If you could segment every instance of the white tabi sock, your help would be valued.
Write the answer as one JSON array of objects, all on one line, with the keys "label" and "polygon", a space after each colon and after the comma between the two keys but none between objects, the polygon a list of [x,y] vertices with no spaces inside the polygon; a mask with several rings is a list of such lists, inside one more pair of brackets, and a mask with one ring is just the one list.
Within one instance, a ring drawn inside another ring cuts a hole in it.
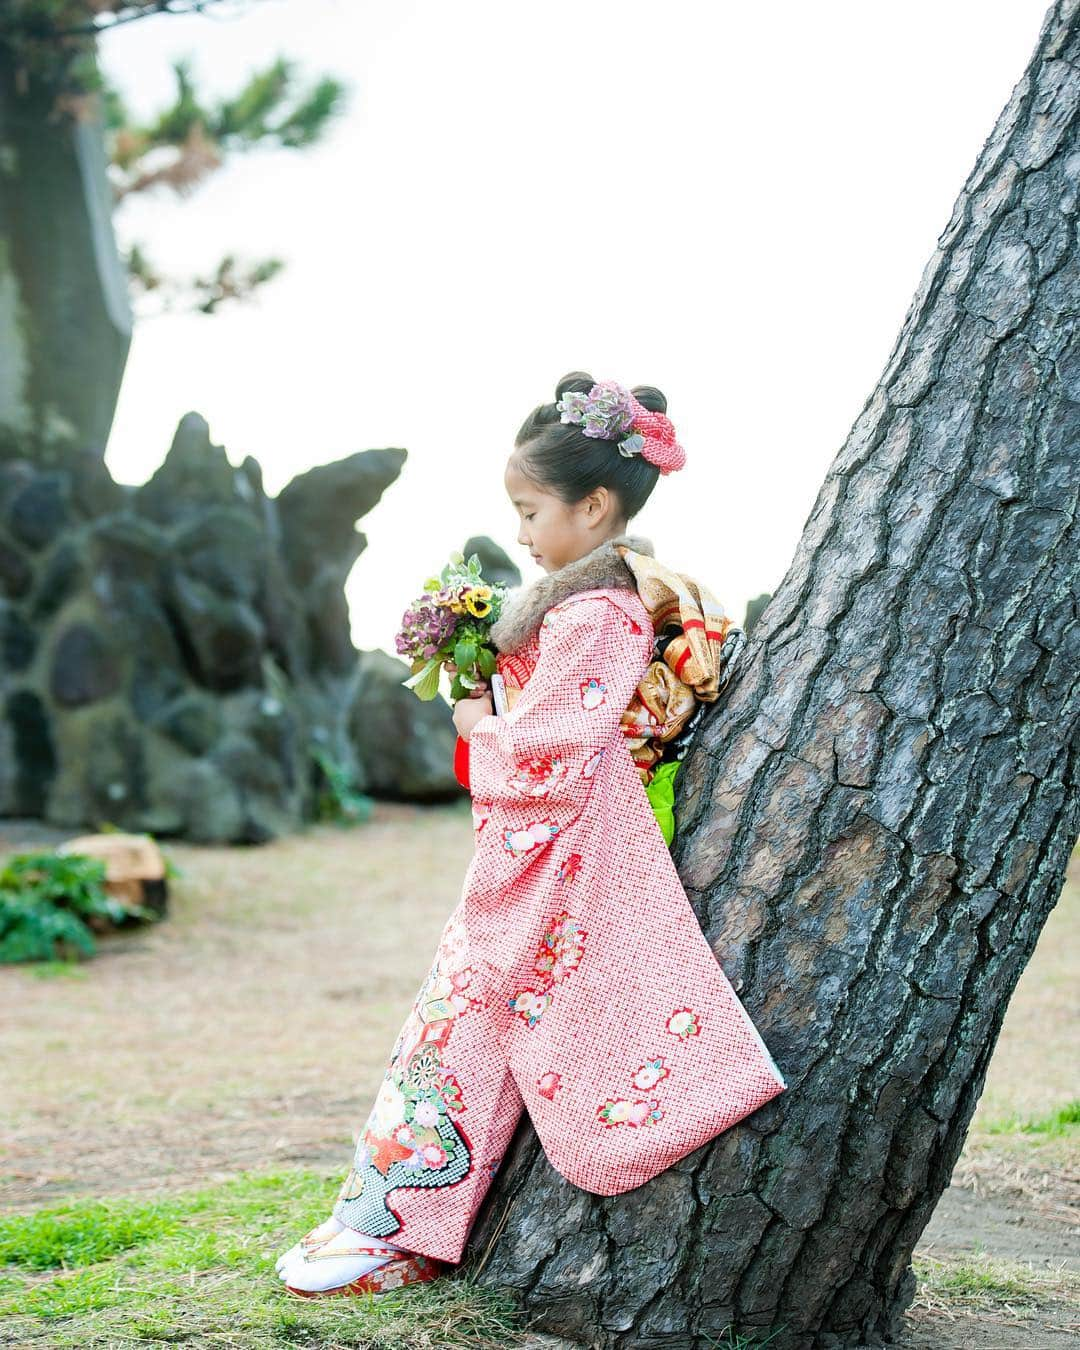
[{"label": "white tabi sock", "polygon": [[[395,1258],[405,1250],[395,1245],[348,1228],[343,1228],[339,1233],[316,1251],[307,1256],[301,1255],[290,1260],[280,1274],[288,1286],[308,1292],[317,1292],[346,1285]],[[359,1254],[349,1250],[357,1247],[378,1247],[386,1249],[380,1252]]]}]

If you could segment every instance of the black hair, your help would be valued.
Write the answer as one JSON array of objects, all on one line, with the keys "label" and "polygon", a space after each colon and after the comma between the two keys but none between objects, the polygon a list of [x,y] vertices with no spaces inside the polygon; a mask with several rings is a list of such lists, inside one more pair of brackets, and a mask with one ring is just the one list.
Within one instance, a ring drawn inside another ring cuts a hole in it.
[{"label": "black hair", "polygon": [[[617,496],[623,517],[628,520],[640,511],[650,495],[661,471],[640,454],[625,456],[619,452],[616,441],[586,436],[579,423],[563,423],[556,403],[568,392],[588,393],[596,381],[588,374],[577,370],[562,377],[556,386],[555,401],[535,407],[516,434],[513,459],[524,475],[571,506],[599,486],[605,486]],[[668,403],[663,393],[653,386],[636,386],[630,391],[645,408],[665,414]]]}]

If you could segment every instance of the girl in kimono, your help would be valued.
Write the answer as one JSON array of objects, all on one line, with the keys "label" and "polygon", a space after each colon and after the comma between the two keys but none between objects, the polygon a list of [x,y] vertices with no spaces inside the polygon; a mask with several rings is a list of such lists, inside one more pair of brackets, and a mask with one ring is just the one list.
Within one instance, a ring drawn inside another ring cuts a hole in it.
[{"label": "girl in kimono", "polygon": [[686,463],[659,389],[625,387],[576,372],[559,381],[555,401],[535,408],[518,432],[503,478],[519,523],[518,540],[547,575],[507,596],[491,635],[507,690],[507,709],[497,716],[486,688],[454,704],[453,720],[466,751],[475,845],[459,899],[396,1043],[331,1216],[279,1258],[278,1269],[289,1291],[307,1297],[373,1292],[434,1277],[461,1260],[470,1227],[525,1110],[553,1167],[572,1185],[606,1196],[639,1186],[776,1097],[787,1085],[700,930],[628,746],[623,717],[654,655],[654,626],[625,555],[651,555],[650,542],[625,532],[660,478]]}]

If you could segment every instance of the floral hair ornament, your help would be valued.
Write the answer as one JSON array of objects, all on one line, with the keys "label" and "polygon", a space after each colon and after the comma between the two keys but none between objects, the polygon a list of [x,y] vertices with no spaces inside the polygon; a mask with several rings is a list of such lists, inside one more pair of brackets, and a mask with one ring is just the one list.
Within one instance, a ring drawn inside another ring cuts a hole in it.
[{"label": "floral hair ornament", "polygon": [[619,453],[627,457],[640,453],[664,474],[683,468],[686,461],[685,450],[677,443],[672,422],[665,414],[645,408],[627,388],[612,380],[595,383],[587,393],[567,392],[555,405],[564,423],[580,424],[584,435],[595,438],[617,440]]}]

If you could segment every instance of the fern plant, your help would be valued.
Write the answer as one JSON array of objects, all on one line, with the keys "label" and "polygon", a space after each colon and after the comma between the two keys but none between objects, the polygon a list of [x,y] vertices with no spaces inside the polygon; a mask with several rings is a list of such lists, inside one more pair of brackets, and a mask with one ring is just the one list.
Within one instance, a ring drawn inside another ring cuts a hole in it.
[{"label": "fern plant", "polygon": [[105,890],[105,861],[77,854],[27,853],[12,856],[0,870],[0,963],[61,959],[68,960],[93,955],[96,949],[92,927],[106,928],[132,917],[155,918],[151,910],[122,904]]}]

